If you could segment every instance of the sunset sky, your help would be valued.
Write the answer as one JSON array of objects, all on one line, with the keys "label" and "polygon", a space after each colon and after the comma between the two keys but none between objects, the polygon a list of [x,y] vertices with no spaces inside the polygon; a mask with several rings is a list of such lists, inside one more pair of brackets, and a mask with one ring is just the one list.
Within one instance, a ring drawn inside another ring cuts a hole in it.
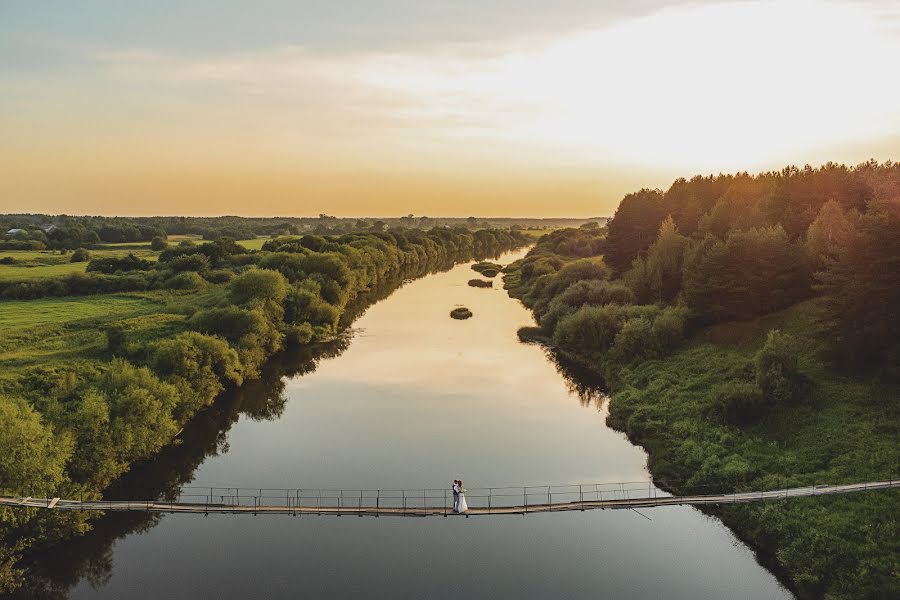
[{"label": "sunset sky", "polygon": [[192,214],[387,216],[411,213],[432,216],[588,216],[612,214],[623,193],[643,187],[667,187],[676,176],[710,172],[778,168],[787,164],[900,160],[900,5],[896,2],[695,2],[564,0],[355,0],[262,2],[155,0],[151,2],[6,0],[0,4],[0,211],[127,215]]}]

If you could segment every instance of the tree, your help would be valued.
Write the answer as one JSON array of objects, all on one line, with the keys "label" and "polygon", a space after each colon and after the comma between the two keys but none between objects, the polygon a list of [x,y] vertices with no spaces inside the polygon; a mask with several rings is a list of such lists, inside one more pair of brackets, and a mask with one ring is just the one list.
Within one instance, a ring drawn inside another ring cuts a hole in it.
[{"label": "tree", "polygon": [[764,398],[779,404],[789,403],[794,397],[799,378],[798,357],[793,338],[777,330],[770,330],[765,343],[755,357],[755,364],[756,382]]},{"label": "tree", "polygon": [[665,217],[662,191],[643,189],[636,193],[625,195],[608,226],[608,233],[605,260],[616,272],[622,272],[630,266],[635,257],[643,255],[656,238],[660,225]]},{"label": "tree", "polygon": [[829,260],[836,258],[842,249],[848,245],[856,232],[855,225],[842,208],[835,200],[830,200],[821,206],[816,218],[808,229],[806,238],[806,251],[813,265],[820,268]]},{"label": "tree", "polygon": [[90,260],[91,256],[87,250],[83,248],[79,248],[74,250],[70,258],[70,262],[86,262]]},{"label": "tree", "polygon": [[680,291],[682,282],[682,269],[685,250],[689,239],[680,234],[672,217],[668,216],[660,226],[657,239],[649,249],[646,267],[649,276],[650,288],[655,296],[654,300],[665,302],[673,300]]},{"label": "tree", "polygon": [[160,251],[165,250],[168,246],[168,244],[164,238],[159,236],[155,236],[151,241],[151,249],[155,251]]},{"label": "tree", "polygon": [[825,268],[816,274],[818,291],[823,295],[823,330],[835,357],[857,366],[882,366],[900,345],[900,248],[900,217],[883,204],[874,204],[859,220],[857,234],[851,237],[847,245],[838,249],[836,258],[825,262]]}]

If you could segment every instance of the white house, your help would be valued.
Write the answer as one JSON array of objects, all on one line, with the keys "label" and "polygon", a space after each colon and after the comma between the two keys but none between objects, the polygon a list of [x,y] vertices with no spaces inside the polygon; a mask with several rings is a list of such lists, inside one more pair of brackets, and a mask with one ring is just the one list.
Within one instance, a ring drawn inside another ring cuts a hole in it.
[{"label": "white house", "polygon": [[44,224],[39,227],[44,231],[44,232],[49,234],[57,229],[58,229],[56,225],[50,224]]}]

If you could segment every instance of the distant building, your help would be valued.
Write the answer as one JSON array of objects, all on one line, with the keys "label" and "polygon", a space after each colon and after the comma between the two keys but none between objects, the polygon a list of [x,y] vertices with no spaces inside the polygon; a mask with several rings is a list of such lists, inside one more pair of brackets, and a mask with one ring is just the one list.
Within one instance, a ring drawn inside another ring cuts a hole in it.
[{"label": "distant building", "polygon": [[21,234],[25,234],[28,233],[24,230],[19,228],[14,228],[7,231],[6,235],[12,236]]},{"label": "distant building", "polygon": [[57,229],[58,229],[58,227],[52,224],[44,224],[40,226],[40,229],[49,234]]}]

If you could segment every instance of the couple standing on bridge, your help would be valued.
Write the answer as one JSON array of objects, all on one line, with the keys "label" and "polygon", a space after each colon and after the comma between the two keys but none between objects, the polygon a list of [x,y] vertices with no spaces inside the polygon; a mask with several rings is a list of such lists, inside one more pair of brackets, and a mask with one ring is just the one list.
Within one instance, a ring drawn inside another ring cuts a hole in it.
[{"label": "couple standing on bridge", "polygon": [[467,510],[467,505],[465,497],[465,489],[462,481],[457,479],[453,483],[452,488],[454,500],[453,509],[455,513],[465,513]]}]

